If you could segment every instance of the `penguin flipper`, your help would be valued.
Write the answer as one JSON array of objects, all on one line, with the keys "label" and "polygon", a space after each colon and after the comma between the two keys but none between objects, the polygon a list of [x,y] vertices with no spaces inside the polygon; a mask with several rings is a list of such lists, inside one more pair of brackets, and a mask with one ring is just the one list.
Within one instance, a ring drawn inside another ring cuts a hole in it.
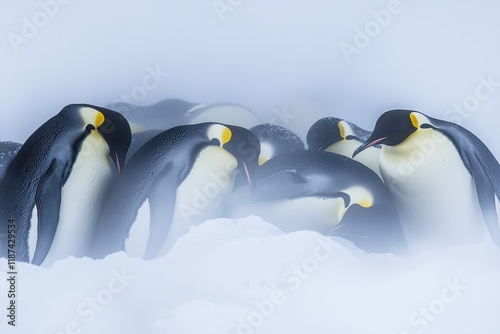
[{"label": "penguin flipper", "polygon": [[36,247],[32,263],[37,265],[41,265],[45,259],[51,247],[58,226],[61,198],[61,191],[63,184],[63,180],[66,164],[54,159],[48,169],[42,177],[36,191],[35,200],[38,216],[38,233]]},{"label": "penguin flipper", "polygon": [[478,157],[476,155],[476,159],[470,159],[469,162],[473,171],[474,180],[479,203],[488,231],[494,243],[500,248],[500,229],[496,210],[495,195],[494,187],[486,171],[483,167]]},{"label": "penguin flipper", "polygon": [[301,175],[294,170],[284,170],[286,171],[281,171],[266,178],[258,180],[255,185],[254,200],[261,201],[267,201],[280,200],[286,198],[290,198],[299,197],[308,194],[312,190],[310,186],[315,187],[312,183],[302,175]]},{"label": "penguin flipper", "polygon": [[150,207],[150,231],[146,250],[144,255],[144,259],[149,260],[155,258],[160,252],[165,242],[170,229],[175,203],[175,197],[177,186],[177,176],[165,175],[170,171],[171,163],[160,173],[163,177],[156,185],[148,198]]},{"label": "penguin flipper", "polygon": [[226,206],[229,207],[259,202],[278,200],[290,197],[296,197],[304,192],[304,185],[308,181],[294,170],[285,170],[271,175],[264,178],[260,178],[255,182],[253,190],[251,190],[249,185],[242,186],[232,192],[234,193],[226,200]]},{"label": "penguin flipper", "polygon": [[430,118],[432,122],[432,127],[440,131],[451,140],[465,165],[472,176],[474,180],[479,203],[487,228],[494,243],[500,248],[500,228],[496,211],[495,196],[500,199],[500,165],[491,152],[481,140],[471,132],[453,123],[443,121],[436,119]]}]

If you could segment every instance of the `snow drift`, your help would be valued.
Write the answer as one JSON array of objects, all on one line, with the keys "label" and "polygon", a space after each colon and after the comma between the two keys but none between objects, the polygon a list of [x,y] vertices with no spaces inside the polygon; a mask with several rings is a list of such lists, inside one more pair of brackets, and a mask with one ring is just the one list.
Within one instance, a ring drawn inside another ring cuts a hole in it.
[{"label": "snow drift", "polygon": [[[222,219],[208,221],[191,229],[189,233],[180,239],[166,256],[149,262],[129,257],[123,253],[115,253],[102,260],[68,258],[57,262],[49,269],[18,263],[18,326],[14,329],[2,322],[2,333],[258,333],[388,333],[401,334],[426,333],[497,333],[500,323],[496,314],[500,306],[500,250],[480,245],[453,248],[445,252],[432,252],[409,258],[364,253],[345,240],[326,237],[314,232],[304,231],[285,234],[256,216],[238,220]],[[8,261],[1,259],[0,266],[4,272]],[[6,291],[6,281],[2,279],[0,289]]]}]

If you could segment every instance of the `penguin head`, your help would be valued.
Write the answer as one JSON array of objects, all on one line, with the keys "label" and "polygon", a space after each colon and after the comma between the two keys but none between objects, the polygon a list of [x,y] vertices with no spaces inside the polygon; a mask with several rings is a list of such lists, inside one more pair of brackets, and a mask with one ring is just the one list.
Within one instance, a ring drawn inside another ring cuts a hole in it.
[{"label": "penguin head", "polygon": [[341,128],[340,123],[342,120],[338,118],[332,117],[325,117],[315,122],[310,128],[307,134],[306,140],[309,150],[315,150],[322,151],[332,145],[345,139],[341,134]]},{"label": "penguin head", "polygon": [[407,247],[404,233],[402,229],[398,214],[386,189],[380,179],[370,185],[366,184],[356,184],[351,185],[342,191],[345,207],[345,211],[341,213],[341,221],[329,233],[329,235],[341,237],[351,241],[359,248],[367,252],[384,253],[390,252],[399,255],[407,255]]},{"label": "penguin head", "polygon": [[242,127],[231,125],[227,125],[220,123],[209,123],[207,130],[207,136],[214,144],[218,145],[235,157],[238,163],[239,174],[238,178],[246,179],[246,181],[253,190],[253,180],[252,175],[258,166],[258,158],[260,154],[260,144],[258,138],[250,131]]},{"label": "penguin head", "polygon": [[261,165],[276,156],[286,153],[305,150],[305,146],[301,138],[296,134],[290,130],[282,126],[281,126],[275,124],[268,123],[264,124],[260,124],[251,128],[250,131],[255,134],[260,143],[261,151],[258,160],[258,164]]},{"label": "penguin head", "polygon": [[227,126],[219,123],[209,123],[207,128],[206,130],[206,134],[209,140],[221,147],[222,147],[232,139],[232,133],[231,129]]},{"label": "penguin head", "polygon": [[312,125],[307,134],[307,142],[309,150],[317,150],[321,151],[325,150],[336,143],[347,140],[355,140],[360,142],[364,142],[364,138],[361,138],[360,134],[365,135],[366,131],[349,122],[339,118],[333,117],[326,117],[319,120]]},{"label": "penguin head", "polygon": [[370,136],[353,154],[354,157],[361,152],[366,149],[377,144],[381,144],[389,146],[394,146],[398,145],[407,139],[412,134],[416,131],[425,123],[424,119],[424,115],[415,111],[398,109],[385,112],[377,120],[374,130]]},{"label": "penguin head", "polygon": [[120,172],[125,162],[126,155],[131,142],[131,130],[129,124],[123,115],[119,113],[106,108],[85,104],[73,104],[65,107],[61,112],[65,113],[77,111],[83,121],[85,131],[89,132],[96,131],[102,136],[108,145],[109,149],[109,155],[116,167],[118,172]]},{"label": "penguin head", "polygon": [[355,185],[342,190],[335,194],[335,196],[343,199],[344,203],[344,208],[338,212],[339,215],[338,219],[342,222],[346,214],[352,210],[352,207],[356,207],[358,206],[364,209],[368,209],[374,205],[374,199],[373,195],[370,190],[360,185]]}]

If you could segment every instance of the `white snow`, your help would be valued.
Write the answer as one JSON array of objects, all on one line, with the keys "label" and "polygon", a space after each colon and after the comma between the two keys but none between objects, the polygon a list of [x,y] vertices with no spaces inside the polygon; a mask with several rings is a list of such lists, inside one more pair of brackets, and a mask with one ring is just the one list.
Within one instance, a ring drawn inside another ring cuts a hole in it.
[{"label": "white snow", "polygon": [[[434,333],[498,333],[499,323],[497,312],[500,306],[498,278],[500,274],[500,250],[486,246],[458,247],[445,252],[424,254],[407,259],[389,255],[366,254],[342,239],[329,239],[315,232],[305,231],[285,234],[255,216],[239,220],[221,219],[208,221],[196,227],[178,241],[167,256],[149,262],[131,258],[122,253],[117,253],[99,261],[71,258],[57,262],[49,269],[23,264],[18,264],[18,326],[14,330],[2,322],[2,333],[65,333],[81,333],[135,333],[371,333],[375,334]],[[2,279],[0,289],[6,292],[6,282]],[[0,260],[0,267],[6,270],[6,260]]]},{"label": "white snow", "polygon": [[[257,112],[263,122],[276,122],[304,135],[310,125],[322,116],[339,116],[371,130],[378,115],[391,108],[413,108],[434,117],[456,121],[475,133],[500,158],[497,125],[500,120],[500,42],[499,2],[488,0],[398,1],[396,13],[348,62],[341,50],[342,43],[354,44],[357,28],[363,30],[375,21],[374,14],[394,6],[392,0],[338,1],[307,0],[239,1],[220,0],[233,5],[221,21],[211,0],[186,1],[132,0],[86,1],[38,0],[15,2],[0,0],[0,140],[23,141],[41,124],[67,104],[81,102],[103,105],[131,96],[133,104],[148,105],[170,96],[207,104],[222,102],[241,104]],[[0,258],[0,333],[246,333],[325,333],[360,334],[470,333],[497,334],[500,329],[500,250],[485,245],[465,246],[404,259],[389,255],[365,254],[341,239],[331,240],[307,230],[285,235],[256,217],[236,221],[224,219],[206,222],[186,234],[165,257],[148,262],[117,253],[99,261],[71,258],[57,262],[51,269],[18,263],[18,327],[7,326],[7,261]],[[16,49],[9,40],[14,33],[22,36],[27,21],[39,24]],[[53,6],[50,14],[44,14],[47,2]],[[295,266],[311,271],[299,275]],[[326,244],[331,254],[318,248]]]}]

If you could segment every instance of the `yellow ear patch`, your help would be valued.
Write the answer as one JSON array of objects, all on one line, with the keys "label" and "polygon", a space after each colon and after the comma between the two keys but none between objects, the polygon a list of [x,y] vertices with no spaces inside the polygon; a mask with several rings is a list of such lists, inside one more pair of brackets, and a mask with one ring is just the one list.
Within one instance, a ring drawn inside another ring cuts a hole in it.
[{"label": "yellow ear patch", "polygon": [[209,126],[206,134],[209,140],[217,139],[219,143],[220,147],[222,147],[231,140],[232,136],[232,131],[226,126],[225,125],[216,123]]},{"label": "yellow ear patch", "polygon": [[344,139],[346,139],[346,132],[344,127],[341,121],[340,123],[339,121],[338,126],[340,132],[340,136]]},{"label": "yellow ear patch", "polygon": [[96,115],[95,122],[95,127],[97,128],[99,127],[104,123],[105,119],[104,115],[100,112],[98,111]]},{"label": "yellow ear patch", "polygon": [[372,206],[373,204],[373,202],[371,198],[365,198],[361,199],[358,203],[361,207],[366,208],[368,208]]},{"label": "yellow ear patch", "polygon": [[226,127],[224,127],[223,131],[221,136],[222,142],[221,144],[223,145],[230,141],[232,136],[232,133],[230,129]]},{"label": "yellow ear patch", "polygon": [[413,113],[410,114],[410,119],[413,126],[417,129],[419,128],[419,122],[417,116]]},{"label": "yellow ear patch", "polygon": [[264,141],[262,141],[261,144],[261,149],[258,160],[258,164],[261,165],[262,165],[271,159],[274,155],[274,150],[272,146],[268,142]]},{"label": "yellow ear patch", "polygon": [[373,197],[371,193],[366,189],[360,186],[354,186],[343,191],[347,194],[348,194],[351,200],[351,204],[349,205],[356,204],[357,204],[364,208],[368,208],[372,206],[373,206]]},{"label": "yellow ear patch", "polygon": [[268,157],[262,157],[261,155],[258,159],[258,165],[261,166],[270,159],[266,158]]}]

